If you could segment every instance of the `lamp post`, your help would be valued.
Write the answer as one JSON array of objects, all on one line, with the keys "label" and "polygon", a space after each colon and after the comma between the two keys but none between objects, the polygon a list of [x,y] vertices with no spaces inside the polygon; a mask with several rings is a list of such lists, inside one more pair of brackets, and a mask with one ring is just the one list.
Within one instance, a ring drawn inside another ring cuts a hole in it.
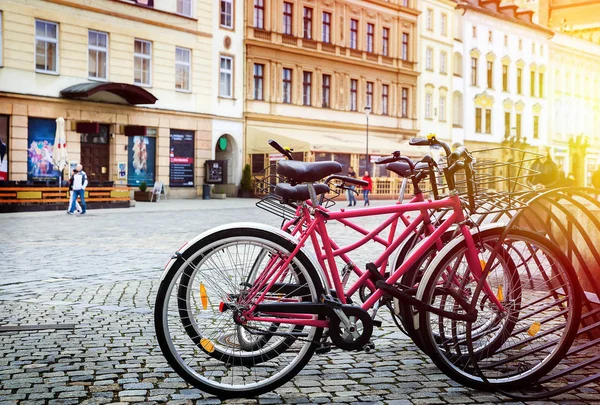
[{"label": "lamp post", "polygon": [[365,170],[368,170],[369,166],[369,142],[368,144],[369,136],[369,116],[371,111],[371,107],[367,105],[364,109],[366,117],[366,155],[365,166]]}]

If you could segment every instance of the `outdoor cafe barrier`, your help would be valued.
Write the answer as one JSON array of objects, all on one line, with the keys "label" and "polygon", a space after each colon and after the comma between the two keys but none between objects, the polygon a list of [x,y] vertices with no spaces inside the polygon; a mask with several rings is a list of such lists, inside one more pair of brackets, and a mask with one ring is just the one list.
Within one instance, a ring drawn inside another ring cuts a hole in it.
[{"label": "outdoor cafe barrier", "polygon": [[[59,204],[66,205],[69,201],[68,187],[0,187],[0,207],[27,205],[38,205]],[[130,200],[130,187],[87,187],[85,191],[85,197],[86,203],[105,203],[109,204],[114,203],[128,203]]]}]

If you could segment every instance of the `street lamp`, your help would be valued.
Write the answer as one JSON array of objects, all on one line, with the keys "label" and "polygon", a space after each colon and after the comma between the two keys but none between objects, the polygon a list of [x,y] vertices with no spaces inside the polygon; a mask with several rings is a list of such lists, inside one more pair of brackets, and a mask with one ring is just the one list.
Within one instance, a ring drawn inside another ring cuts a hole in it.
[{"label": "street lamp", "polygon": [[366,117],[366,153],[365,170],[368,170],[369,166],[369,148],[368,144],[369,134],[369,116],[371,111],[371,107],[367,105],[364,109]]}]

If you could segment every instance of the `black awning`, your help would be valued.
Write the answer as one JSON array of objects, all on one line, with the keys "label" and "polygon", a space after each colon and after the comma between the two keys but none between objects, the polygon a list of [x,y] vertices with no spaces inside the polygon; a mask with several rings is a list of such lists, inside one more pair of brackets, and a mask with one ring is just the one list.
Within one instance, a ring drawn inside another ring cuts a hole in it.
[{"label": "black awning", "polygon": [[71,86],[61,91],[62,97],[73,99],[79,99],[91,101],[109,102],[116,103],[126,103],[134,105],[139,104],[153,104],[157,101],[156,97],[146,90],[138,86],[122,83],[87,82]]}]

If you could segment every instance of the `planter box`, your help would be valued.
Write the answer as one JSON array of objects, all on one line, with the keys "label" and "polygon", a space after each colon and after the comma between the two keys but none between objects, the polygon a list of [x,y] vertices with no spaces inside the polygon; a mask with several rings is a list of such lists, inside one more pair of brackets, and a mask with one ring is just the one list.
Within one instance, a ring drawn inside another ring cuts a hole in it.
[{"label": "planter box", "polygon": [[242,189],[238,190],[238,197],[243,198],[250,198],[254,197],[253,192],[254,191],[246,190],[240,190]]},{"label": "planter box", "polygon": [[142,191],[135,191],[134,194],[134,200],[142,202],[150,202],[151,200],[152,192],[150,191],[140,192]]}]

